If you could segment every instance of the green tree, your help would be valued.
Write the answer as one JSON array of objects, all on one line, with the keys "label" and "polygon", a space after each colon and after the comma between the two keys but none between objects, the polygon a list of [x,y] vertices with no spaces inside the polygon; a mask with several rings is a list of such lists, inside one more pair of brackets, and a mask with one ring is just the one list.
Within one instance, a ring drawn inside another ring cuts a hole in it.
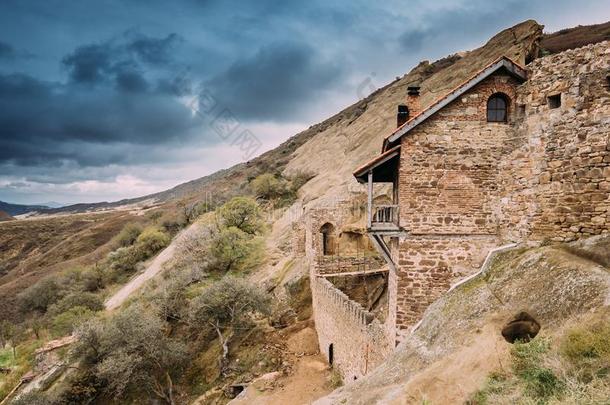
[{"label": "green tree", "polygon": [[107,381],[106,394],[123,399],[127,393],[133,391],[144,391],[155,395],[169,404],[174,404],[174,379],[179,376],[188,359],[185,346],[180,342],[167,336],[164,332],[164,324],[153,312],[141,306],[134,305],[106,320],[94,319],[80,326],[76,333],[79,338],[76,347],[77,352],[83,355],[85,361],[94,368],[97,378]]},{"label": "green tree", "polygon": [[235,227],[251,235],[262,233],[264,225],[260,208],[257,203],[253,199],[246,197],[235,197],[218,209],[218,217],[222,225],[228,228],[231,227]]},{"label": "green tree", "polygon": [[233,271],[237,272],[249,270],[255,267],[261,263],[263,256],[263,240],[259,237],[254,237],[238,228],[231,225],[231,227],[222,229],[214,236],[211,242],[209,253],[211,257],[211,270],[215,270],[223,272]]},{"label": "green tree", "polygon": [[222,348],[222,352],[219,362],[221,373],[226,376],[229,354],[229,343],[235,330],[248,328],[252,326],[252,319],[256,314],[269,315],[270,311],[270,298],[256,286],[242,279],[231,277],[225,277],[204,290],[201,294],[193,300],[190,309],[190,320],[191,326],[198,329],[203,325],[211,327],[217,335]]}]

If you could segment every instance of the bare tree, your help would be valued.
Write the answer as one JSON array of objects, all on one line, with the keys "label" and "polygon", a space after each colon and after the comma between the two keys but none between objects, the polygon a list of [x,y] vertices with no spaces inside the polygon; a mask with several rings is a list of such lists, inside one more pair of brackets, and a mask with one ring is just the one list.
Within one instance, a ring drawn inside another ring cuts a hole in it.
[{"label": "bare tree", "polygon": [[191,326],[197,328],[201,325],[206,325],[212,328],[217,335],[222,348],[222,354],[219,360],[221,374],[226,375],[228,367],[229,351],[229,344],[235,330],[239,328],[249,328],[252,324],[252,317],[257,314],[269,315],[270,311],[270,304],[269,297],[255,286],[242,279],[231,277],[226,277],[203,291],[201,295],[195,298],[191,305]]}]

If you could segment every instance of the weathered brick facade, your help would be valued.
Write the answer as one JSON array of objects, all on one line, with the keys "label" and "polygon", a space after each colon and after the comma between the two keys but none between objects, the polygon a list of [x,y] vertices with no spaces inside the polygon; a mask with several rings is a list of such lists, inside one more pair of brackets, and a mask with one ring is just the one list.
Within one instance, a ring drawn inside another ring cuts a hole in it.
[{"label": "weathered brick facade", "polygon": [[[383,325],[325,279],[317,276],[335,270],[312,259],[311,271],[314,312],[321,350],[328,355],[332,343],[334,362],[347,380],[364,374],[381,361],[421,318],[427,307],[457,282],[479,270],[489,250],[508,243],[545,240],[570,241],[580,237],[610,232],[610,41],[534,60],[527,67],[527,77],[498,68],[412,128],[397,141],[386,145],[388,159],[398,159],[398,168],[389,163],[382,170],[382,182],[387,183],[388,167],[394,167],[394,204],[398,204],[399,230],[389,231],[371,227],[369,231],[386,244],[391,260],[388,277],[387,316]],[[307,256],[315,258],[321,250],[320,227],[327,222],[339,229],[348,222],[345,211],[313,210],[305,226]],[[502,93],[508,102],[506,122],[487,122],[487,100],[495,93]],[[373,169],[390,161],[383,156],[357,170],[359,180],[364,179],[363,170],[369,170],[368,181],[373,181]],[[415,98],[409,97],[410,111],[420,111]],[[400,156],[395,156],[397,142],[400,146]]]},{"label": "weathered brick facade", "polygon": [[[545,239],[567,241],[586,235],[608,232],[610,224],[610,95],[608,79],[610,64],[610,49],[608,41],[536,60],[528,66],[528,80],[521,84],[509,75],[501,72],[495,73],[453,101],[402,137],[398,187],[398,202],[400,206],[400,224],[405,234],[390,244],[396,267],[396,327],[399,334],[417,322],[427,307],[458,280],[476,271],[491,248],[510,241],[541,240]],[[509,96],[508,119],[506,123],[486,122],[486,107],[489,96],[499,92]],[[561,106],[552,109],[547,97],[560,94]]]}]

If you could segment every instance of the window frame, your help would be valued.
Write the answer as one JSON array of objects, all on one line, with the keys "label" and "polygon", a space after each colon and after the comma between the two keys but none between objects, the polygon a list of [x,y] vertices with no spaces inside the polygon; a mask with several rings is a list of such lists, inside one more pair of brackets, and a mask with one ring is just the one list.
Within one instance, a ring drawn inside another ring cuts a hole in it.
[{"label": "window frame", "polygon": [[[498,92],[489,96],[486,103],[486,121],[489,123],[508,123],[508,119],[509,111],[510,100],[508,96],[503,93]],[[504,107],[500,108],[496,106],[492,107],[491,108],[490,103],[495,100],[502,100],[504,104]],[[490,112],[497,114],[502,111],[504,112],[503,119],[496,119],[498,118],[491,119],[491,115]]]}]

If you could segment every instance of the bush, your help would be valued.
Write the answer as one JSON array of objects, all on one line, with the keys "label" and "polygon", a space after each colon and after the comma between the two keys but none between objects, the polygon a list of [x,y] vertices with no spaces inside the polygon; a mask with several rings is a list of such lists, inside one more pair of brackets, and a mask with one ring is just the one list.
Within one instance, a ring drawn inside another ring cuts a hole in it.
[{"label": "bush", "polygon": [[246,197],[234,197],[218,209],[218,217],[222,225],[228,228],[231,227],[235,227],[246,233],[253,235],[263,232],[264,227],[261,210],[257,203],[253,199]]},{"label": "bush", "polygon": [[212,264],[210,270],[225,272],[233,271],[238,272],[250,270],[258,265],[262,262],[263,254],[263,240],[259,237],[253,237],[240,229],[233,226],[222,230],[211,240],[210,252]]},{"label": "bush", "polygon": [[104,275],[102,271],[96,266],[87,269],[82,272],[81,277],[81,284],[84,291],[90,292],[94,292],[104,288]]},{"label": "bush", "polygon": [[295,193],[310,180],[315,176],[314,174],[310,172],[298,171],[297,172],[293,174],[290,178],[291,186],[291,188]]},{"label": "bush", "polygon": [[121,399],[131,392],[145,392],[158,397],[169,403],[174,403],[173,394],[173,381],[181,372],[188,360],[185,345],[165,335],[164,323],[149,310],[140,306],[132,306],[106,320],[93,319],[80,326],[77,331],[78,340],[74,350],[84,356],[85,363],[90,366],[99,380],[107,381],[107,386],[103,388],[107,395]]},{"label": "bush", "polygon": [[129,247],[123,247],[109,253],[108,259],[111,269],[116,273],[129,273],[135,270],[138,262],[145,259],[144,255],[142,253],[136,246],[131,246]]},{"label": "bush", "polygon": [[254,192],[256,196],[267,200],[272,200],[281,196],[285,190],[285,185],[274,175],[270,173],[266,173],[260,175],[254,179],[251,183],[251,187]]},{"label": "bush", "polygon": [[141,253],[142,257],[148,258],[167,246],[170,242],[170,236],[159,228],[146,228],[138,237],[136,242],[136,246]]},{"label": "bush", "polygon": [[77,326],[78,326],[85,321],[94,317],[95,313],[89,308],[81,306],[75,306],[55,316],[52,321],[51,332],[57,337],[69,335],[73,333]]},{"label": "bush", "polygon": [[194,222],[198,217],[206,213],[213,211],[214,205],[206,201],[199,201],[201,202],[196,202],[189,205],[184,205],[184,215],[187,222],[190,223]]},{"label": "bush", "polygon": [[142,231],[141,225],[134,223],[129,223],[123,227],[123,228],[115,238],[114,242],[116,247],[126,247],[130,246],[135,242]]},{"label": "bush", "polygon": [[54,304],[49,306],[48,312],[53,316],[63,313],[74,307],[82,307],[90,310],[91,311],[99,311],[104,309],[104,303],[100,297],[90,292],[74,292],[67,295]]},{"label": "bush", "polygon": [[185,217],[183,212],[177,210],[171,211],[164,212],[158,221],[165,231],[172,235],[177,233],[183,228],[187,225],[187,221]]},{"label": "bush", "polygon": [[610,362],[610,323],[598,323],[588,328],[575,328],[568,332],[566,337],[561,344],[561,350],[562,354],[571,360],[576,363],[589,359],[605,359]]},{"label": "bush", "polygon": [[40,280],[33,285],[29,287],[18,295],[19,306],[22,312],[27,312],[35,310],[42,312],[46,312],[48,307],[59,300],[62,295],[61,287],[56,276],[50,276]]}]

